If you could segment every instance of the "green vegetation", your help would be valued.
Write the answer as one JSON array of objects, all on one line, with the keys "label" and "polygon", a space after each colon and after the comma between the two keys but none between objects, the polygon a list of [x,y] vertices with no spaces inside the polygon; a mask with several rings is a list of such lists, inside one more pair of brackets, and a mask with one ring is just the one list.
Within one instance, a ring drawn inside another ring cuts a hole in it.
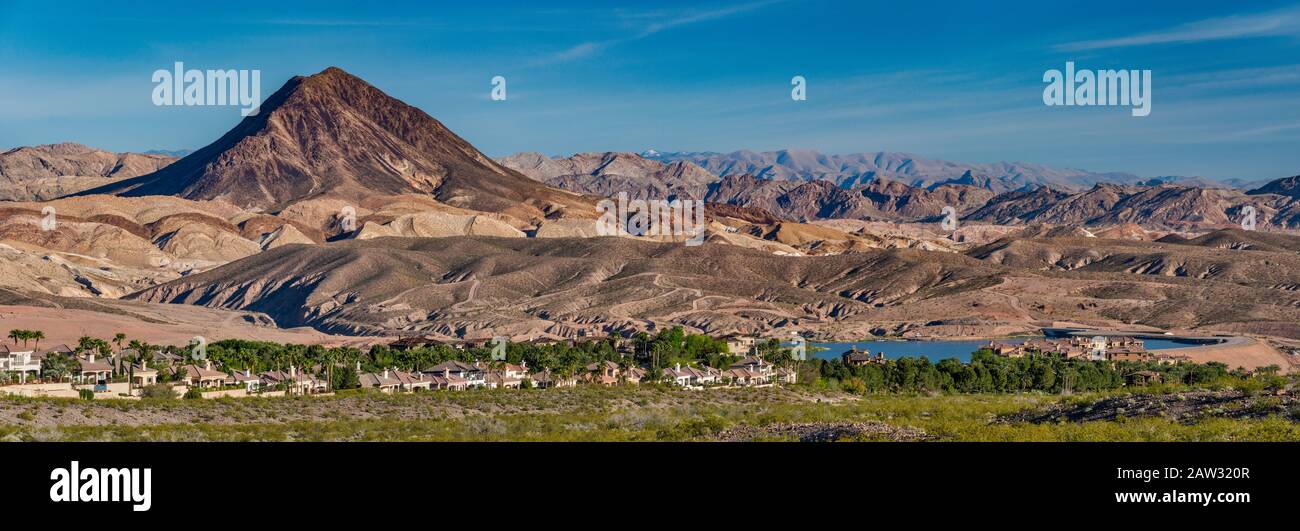
[{"label": "green vegetation", "polygon": [[[1051,354],[1004,359],[988,351],[975,352],[969,363],[908,358],[850,367],[839,360],[796,361],[776,340],[756,346],[768,361],[798,368],[800,384],[780,387],[689,391],[658,383],[609,387],[586,385],[570,389],[488,389],[391,395],[359,389],[358,371],[376,371],[388,367],[417,371],[448,360],[492,362],[490,346],[460,349],[444,345],[398,349],[378,345],[368,351],[229,339],[207,345],[208,358],[227,370],[260,371],[325,366],[337,395],[200,399],[202,390],[192,389],[180,401],[168,384],[143,387],[140,400],[0,398],[0,439],[14,440],[413,441],[658,441],[711,440],[742,434],[760,440],[789,438],[783,427],[850,423],[876,427],[844,436],[855,440],[1018,441],[1300,441],[1300,402],[1276,392],[1295,384],[1272,367],[1250,374],[1218,364],[1115,363],[1065,359]],[[549,344],[510,343],[506,361],[573,375],[589,363],[608,360],[624,366],[665,367],[678,363],[724,367],[737,360],[723,341],[674,329],[636,336],[620,344],[607,340]],[[1104,420],[1042,421],[1036,412],[1094,406],[1119,397],[1129,401],[1132,390],[1157,395],[1215,392],[1225,393],[1232,407],[1214,406],[1196,414],[1120,413]],[[155,352],[168,351],[190,360],[187,347],[159,347],[131,341],[142,362],[151,363]],[[44,370],[48,374],[64,376],[76,367],[72,356],[51,355]],[[1157,373],[1161,383],[1138,389],[1124,384],[1138,370]],[[108,342],[85,337],[77,350],[103,351]],[[112,339],[120,348],[124,335]]]},{"label": "green vegetation", "polygon": [[[207,358],[223,370],[261,372],[271,370],[285,370],[289,367],[336,367],[332,374],[323,373],[316,375],[330,378],[332,389],[351,389],[360,385],[356,368],[359,364],[362,372],[379,372],[386,368],[406,370],[423,370],[449,360],[489,363],[493,361],[491,345],[460,349],[444,344],[397,349],[378,344],[365,351],[352,347],[327,348],[317,345],[310,346],[246,340],[223,340],[206,345]],[[561,342],[553,344],[507,343],[505,362],[526,365],[532,372],[547,369],[566,377],[575,375],[589,364],[610,360],[626,368],[633,365],[662,368],[676,364],[724,367],[740,358],[728,352],[726,342],[705,335],[686,334],[679,326],[663,330],[653,336],[641,333],[627,340],[624,346],[630,357],[616,347],[616,342],[607,339],[582,341],[572,344]],[[183,346],[160,347],[133,343],[149,365],[160,369],[152,354],[156,351],[173,353],[191,362],[191,352]],[[761,345],[770,361],[784,363],[791,362],[789,352],[774,341]],[[86,348],[98,347],[97,340],[87,338]],[[51,366],[50,371],[60,370],[57,366]]]},{"label": "green vegetation", "polygon": [[171,385],[163,384],[152,384],[140,388],[140,397],[143,399],[172,399],[176,398],[177,394],[175,390]]},{"label": "green vegetation", "polygon": [[[810,374],[820,378],[819,385],[842,389],[856,394],[912,392],[981,393],[1009,393],[1040,391],[1056,394],[1120,389],[1126,385],[1126,375],[1141,371],[1159,373],[1164,383],[1189,386],[1230,385],[1255,389],[1278,390],[1289,382],[1278,374],[1278,368],[1273,366],[1248,374],[1243,371],[1229,371],[1226,365],[1212,362],[1207,364],[1184,363],[1174,364],[1091,361],[1065,358],[1050,354],[1030,355],[1018,358],[999,357],[987,349],[974,352],[969,364],[953,359],[945,359],[936,364],[925,358],[903,358],[879,364],[848,366],[837,360],[810,360],[804,364],[815,368]],[[801,381],[811,381],[800,374]]]},{"label": "green vegetation", "polygon": [[14,329],[9,331],[8,338],[17,346],[18,341],[22,341],[24,349],[25,349],[29,341],[35,341],[33,349],[39,348],[39,341],[46,338],[43,331],[36,330]]},{"label": "green vegetation", "polygon": [[484,390],[455,393],[427,393],[395,395],[353,391],[332,397],[253,398],[181,401],[112,399],[83,402],[49,399],[0,399],[0,419],[27,413],[28,418],[53,416],[61,409],[81,409],[69,418],[108,418],[111,422],[60,425],[57,429],[38,429],[26,422],[0,423],[0,437],[12,440],[141,441],[670,441],[709,440],[741,426],[762,427],[785,423],[873,422],[922,430],[934,441],[1300,441],[1300,424],[1279,416],[1256,419],[1211,418],[1191,424],[1156,416],[1109,421],[1052,423],[998,422],[999,417],[1057,403],[1090,403],[1111,394],[1084,394],[1065,397],[1040,393],[954,395],[892,394],[863,397],[804,389],[741,389],[700,392],[650,385],[606,388],[591,386],[568,389],[532,390]]}]

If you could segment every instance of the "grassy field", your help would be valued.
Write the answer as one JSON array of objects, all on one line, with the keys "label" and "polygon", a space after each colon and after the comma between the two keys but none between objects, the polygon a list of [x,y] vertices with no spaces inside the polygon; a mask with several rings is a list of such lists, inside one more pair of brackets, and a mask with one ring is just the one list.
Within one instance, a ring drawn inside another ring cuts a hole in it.
[{"label": "grassy field", "polygon": [[1293,415],[1269,415],[1258,418],[1202,418],[1191,422],[1152,414],[1103,421],[1034,423],[1007,421],[1004,416],[1059,404],[1085,406],[1109,395],[1058,396],[1038,394],[1002,395],[901,395],[859,396],[804,388],[689,391],[655,386],[537,390],[489,390],[392,395],[356,393],[330,397],[252,398],[205,400],[144,400],[0,399],[0,439],[12,441],[705,441],[731,438],[742,431],[744,440],[796,440],[777,426],[819,427],[850,424],[872,426],[873,430],[841,432],[838,440],[1032,441],[1300,441],[1300,426]]}]

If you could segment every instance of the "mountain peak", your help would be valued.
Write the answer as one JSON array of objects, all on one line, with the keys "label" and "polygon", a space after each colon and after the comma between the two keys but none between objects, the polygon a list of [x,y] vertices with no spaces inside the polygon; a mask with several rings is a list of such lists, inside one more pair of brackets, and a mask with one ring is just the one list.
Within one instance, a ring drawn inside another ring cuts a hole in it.
[{"label": "mountain peak", "polygon": [[1287,177],[1274,180],[1258,188],[1248,191],[1247,194],[1251,195],[1274,194],[1295,198],[1300,198],[1300,175],[1297,176]]},{"label": "mountain peak", "polygon": [[497,164],[425,112],[388,95],[363,80],[339,68],[333,66],[311,76],[295,76],[264,101],[258,114],[249,116],[216,141],[174,164],[154,173],[86,192],[128,195],[177,195],[190,199],[223,199],[242,207],[272,210],[300,200],[327,196],[351,201],[379,194],[430,194],[454,206],[487,211],[508,211],[521,218],[540,218],[559,206],[581,204],[573,195],[550,189]]}]

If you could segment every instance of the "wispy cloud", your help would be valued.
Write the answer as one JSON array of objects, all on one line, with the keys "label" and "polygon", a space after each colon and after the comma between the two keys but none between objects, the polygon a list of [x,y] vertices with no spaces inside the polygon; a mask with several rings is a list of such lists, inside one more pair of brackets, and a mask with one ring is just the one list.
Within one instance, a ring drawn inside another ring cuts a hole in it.
[{"label": "wispy cloud", "polygon": [[1274,86],[1293,87],[1300,82],[1300,64],[1218,70],[1191,73],[1164,77],[1161,85],[1183,89],[1237,89]]},{"label": "wispy cloud", "polygon": [[1188,23],[1166,29],[1118,38],[1079,41],[1057,45],[1058,50],[1077,51],[1162,44],[1187,43],[1248,38],[1300,35],[1300,7],[1293,7],[1259,14],[1239,15],[1209,19]]},{"label": "wispy cloud", "polygon": [[678,27],[722,19],[752,11],[771,5],[784,2],[788,0],[766,0],[703,10],[695,9],[666,12],[635,12],[619,11],[613,14],[616,18],[634,26],[628,36],[580,43],[545,57],[538,62],[543,65],[567,62],[591,57],[612,46],[647,38],[659,33]]}]

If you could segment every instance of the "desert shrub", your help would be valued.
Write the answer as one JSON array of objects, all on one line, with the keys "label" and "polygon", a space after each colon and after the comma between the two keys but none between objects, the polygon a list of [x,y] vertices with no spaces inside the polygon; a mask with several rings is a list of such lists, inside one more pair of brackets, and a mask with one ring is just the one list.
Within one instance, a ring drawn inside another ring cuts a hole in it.
[{"label": "desert shrub", "polygon": [[183,398],[188,400],[193,399],[202,399],[202,393],[196,388],[191,388],[184,394]]},{"label": "desert shrub", "polygon": [[80,389],[78,392],[79,398],[83,400],[94,400],[94,391],[87,389]]},{"label": "desert shrub", "polygon": [[141,388],[141,398],[151,398],[174,399],[177,395],[172,386],[164,384],[152,384]]}]

